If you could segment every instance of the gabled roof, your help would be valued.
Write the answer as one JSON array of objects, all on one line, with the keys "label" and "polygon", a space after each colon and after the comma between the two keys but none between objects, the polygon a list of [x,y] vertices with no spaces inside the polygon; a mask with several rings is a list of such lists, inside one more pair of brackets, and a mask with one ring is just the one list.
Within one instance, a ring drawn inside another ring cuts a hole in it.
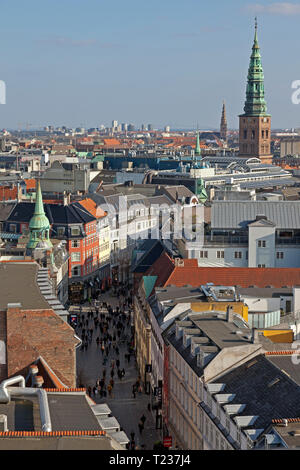
[{"label": "gabled roof", "polygon": [[161,286],[165,285],[165,284],[171,275],[174,269],[174,262],[166,252],[167,251],[163,251],[161,255],[150,268],[146,271],[147,276],[157,276],[156,286]]},{"label": "gabled roof", "polygon": [[[44,204],[45,213],[49,220],[51,224],[70,224],[87,223],[96,219],[91,213],[78,203],[74,203],[69,205],[55,204]],[[16,204],[14,208],[7,219],[7,221],[12,222],[29,222],[34,212],[35,203],[27,202],[21,202]]]},{"label": "gabled roof", "polygon": [[98,206],[95,201],[94,201],[90,198],[86,198],[86,199],[79,201],[73,205],[77,206],[78,204],[79,205],[83,207],[91,214],[96,218],[98,219],[106,216],[107,214],[106,212],[101,209],[102,208]]}]

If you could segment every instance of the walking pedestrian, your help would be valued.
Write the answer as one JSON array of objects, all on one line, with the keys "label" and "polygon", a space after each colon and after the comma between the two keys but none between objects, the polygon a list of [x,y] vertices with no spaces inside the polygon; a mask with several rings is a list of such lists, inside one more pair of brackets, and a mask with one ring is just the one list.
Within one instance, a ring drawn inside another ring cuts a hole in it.
[{"label": "walking pedestrian", "polygon": [[140,420],[144,426],[146,419],[146,418],[144,414],[143,414],[141,418],[140,419]]},{"label": "walking pedestrian", "polygon": [[142,434],[142,432],[144,428],[144,424],[140,421],[138,424],[140,434]]}]

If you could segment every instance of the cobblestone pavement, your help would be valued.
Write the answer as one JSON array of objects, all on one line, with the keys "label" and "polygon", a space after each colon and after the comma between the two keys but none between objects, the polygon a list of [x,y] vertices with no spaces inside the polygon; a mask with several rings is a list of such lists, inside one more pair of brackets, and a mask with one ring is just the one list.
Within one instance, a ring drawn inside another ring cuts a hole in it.
[{"label": "cobblestone pavement", "polygon": [[[107,366],[103,366],[103,362],[101,348],[97,347],[96,340],[99,330],[98,328],[93,334],[92,341],[86,350],[77,349],[77,372],[78,378],[85,387],[94,386],[97,379],[102,378],[103,370],[106,367],[106,385],[110,378],[110,369],[111,359],[120,359],[120,368],[125,368],[125,376],[120,380],[115,373],[114,379],[113,396],[102,398],[98,395],[92,395],[93,400],[97,403],[107,403],[111,410],[113,415],[118,421],[130,440],[131,431],[135,433],[135,443],[139,448],[152,450],[154,442],[161,440],[160,431],[155,429],[155,424],[151,412],[148,411],[149,396],[144,393],[136,393],[136,398],[133,397],[132,390],[132,386],[139,379],[134,356],[131,356],[129,365],[125,357],[127,350],[127,342],[118,344],[120,352],[118,357],[112,347],[108,357]],[[106,302],[115,308],[119,305],[120,297],[112,296],[110,292],[101,295],[100,302]],[[143,413],[146,418],[144,429],[140,435],[138,424]],[[130,325],[124,329],[129,341],[131,334],[131,326]],[[90,310],[87,303],[83,307],[83,311]],[[91,318],[89,321],[89,327],[94,326],[94,322]],[[80,338],[80,329],[77,334]],[[111,333],[112,328],[108,331]]]}]

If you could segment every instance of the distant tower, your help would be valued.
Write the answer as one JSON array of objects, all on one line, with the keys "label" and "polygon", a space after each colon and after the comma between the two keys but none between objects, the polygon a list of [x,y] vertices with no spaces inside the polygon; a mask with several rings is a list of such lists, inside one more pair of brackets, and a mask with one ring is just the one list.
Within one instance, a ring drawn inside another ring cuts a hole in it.
[{"label": "distant tower", "polygon": [[52,250],[53,246],[49,238],[50,226],[49,220],[45,214],[44,209],[41,190],[39,179],[36,186],[36,199],[34,213],[29,223],[29,231],[30,229],[29,241],[27,244],[27,248],[29,251],[37,249],[40,250]]},{"label": "distant tower", "polygon": [[270,152],[271,134],[271,115],[266,113],[267,110],[264,93],[264,75],[261,61],[261,57],[257,34],[257,19],[255,19],[255,34],[248,72],[248,77],[246,93],[246,99],[244,109],[244,114],[239,116],[239,156],[247,158],[256,157],[260,158],[263,163],[272,163],[272,156]]},{"label": "distant tower", "polygon": [[195,155],[197,156],[201,156],[201,149],[200,145],[199,132],[197,132],[197,137],[195,151]]},{"label": "distant tower", "polygon": [[226,143],[227,141],[227,123],[226,112],[225,103],[223,100],[223,105],[222,112],[220,128],[220,136]]}]

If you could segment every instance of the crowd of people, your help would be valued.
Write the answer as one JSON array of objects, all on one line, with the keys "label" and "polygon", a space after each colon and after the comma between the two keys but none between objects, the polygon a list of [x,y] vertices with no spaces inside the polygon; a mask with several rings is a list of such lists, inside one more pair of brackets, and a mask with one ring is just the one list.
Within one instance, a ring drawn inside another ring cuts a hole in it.
[{"label": "crowd of people", "polygon": [[[95,302],[93,306],[90,304],[88,311],[82,311],[78,316],[78,320],[76,328],[76,332],[82,341],[81,348],[82,351],[87,351],[94,340],[96,347],[99,352],[99,360],[102,372],[94,385],[87,385],[87,389],[89,396],[102,398],[108,396],[113,398],[114,379],[116,375],[121,381],[126,374],[125,367],[125,361],[129,364],[132,356],[134,357],[134,335],[133,328],[131,324],[131,309],[132,303],[131,296],[130,296],[119,302],[119,306],[114,308],[106,302]],[[125,346],[127,351],[121,358],[120,354],[120,349],[121,345]]]},{"label": "crowd of people", "polygon": [[[95,383],[79,384],[80,387],[85,387],[89,396],[95,400],[106,398],[114,399],[114,389],[116,377],[121,382],[128,372],[127,366],[135,361],[134,340],[134,329],[132,325],[132,294],[123,286],[116,294],[118,301],[111,302],[114,304],[118,303],[118,306],[114,306],[107,301],[90,301],[88,308],[81,308],[81,312],[77,317],[77,325],[75,329],[77,334],[82,339],[81,350],[84,354],[93,346],[99,354],[99,373]],[[136,398],[143,393],[143,385],[139,374],[132,385],[132,398]],[[139,436],[142,436],[146,419],[144,413],[137,424]],[[132,430],[130,441],[127,447],[129,449],[137,449],[140,447],[136,443],[135,434]],[[150,404],[148,404],[148,412],[151,412]],[[86,382],[83,376],[82,382]]]}]

